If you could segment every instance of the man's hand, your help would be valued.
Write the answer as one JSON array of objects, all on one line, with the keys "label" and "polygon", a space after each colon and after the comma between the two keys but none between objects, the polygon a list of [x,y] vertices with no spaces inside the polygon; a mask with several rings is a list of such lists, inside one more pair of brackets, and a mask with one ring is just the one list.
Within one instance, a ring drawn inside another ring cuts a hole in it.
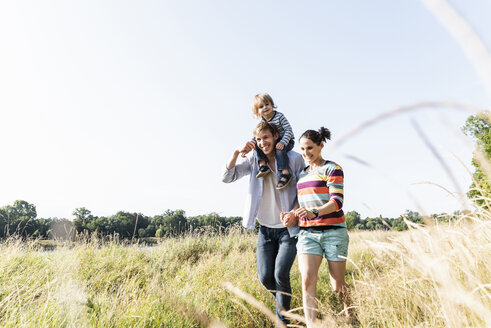
[{"label": "man's hand", "polygon": [[276,147],[277,150],[283,150],[285,146],[282,142],[277,142]]},{"label": "man's hand", "polygon": [[287,227],[290,227],[296,225],[298,221],[298,219],[294,212],[293,211],[291,212],[282,212],[281,215],[281,220],[283,224]]},{"label": "man's hand", "polygon": [[226,165],[227,170],[231,170],[234,166],[235,167],[238,156],[239,156],[240,153],[242,157],[245,157],[248,152],[255,148],[255,144],[253,142],[249,141],[242,146],[241,146],[234,150],[234,152],[232,156],[229,160]]},{"label": "man's hand", "polygon": [[245,158],[247,153],[248,153],[255,148],[255,144],[253,142],[249,141],[244,144],[246,145],[244,145],[237,150],[241,155],[241,157]]}]

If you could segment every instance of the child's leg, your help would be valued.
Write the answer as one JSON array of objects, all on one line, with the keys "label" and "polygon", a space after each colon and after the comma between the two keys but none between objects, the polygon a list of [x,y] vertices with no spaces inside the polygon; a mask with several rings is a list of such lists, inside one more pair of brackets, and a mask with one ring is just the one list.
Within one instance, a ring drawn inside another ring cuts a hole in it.
[{"label": "child's leg", "polygon": [[254,154],[258,161],[259,165],[263,165],[267,163],[268,161],[266,156],[262,150],[258,147],[256,146],[254,149]]},{"label": "child's leg", "polygon": [[258,161],[259,169],[258,167],[258,172],[256,176],[258,178],[262,177],[270,173],[271,171],[268,165],[267,164],[268,161],[266,156],[262,150],[258,147],[256,146],[254,150],[254,154]]},{"label": "child's leg", "polygon": [[275,156],[277,163],[278,170],[282,173],[281,174],[277,184],[277,189],[282,189],[286,187],[290,182],[292,178],[292,174],[289,167],[288,152],[293,148],[294,142],[290,140],[290,143],[282,150],[275,149]]},{"label": "child's leg", "polygon": [[277,162],[277,166],[279,171],[284,174],[288,174],[289,172],[289,167],[287,151],[283,150],[280,150],[276,149],[275,152],[275,157]]},{"label": "child's leg", "polygon": [[278,170],[284,174],[286,174],[290,173],[289,166],[289,162],[287,153],[291,150],[292,150],[294,145],[294,141],[292,139],[287,146],[285,146],[283,150],[280,150],[276,149],[275,152],[275,156],[277,163]]}]

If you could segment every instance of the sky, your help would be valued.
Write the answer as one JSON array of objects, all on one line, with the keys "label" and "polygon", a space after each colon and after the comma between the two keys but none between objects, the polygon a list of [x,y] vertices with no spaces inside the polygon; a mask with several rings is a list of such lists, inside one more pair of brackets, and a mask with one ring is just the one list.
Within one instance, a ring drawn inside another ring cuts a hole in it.
[{"label": "sky", "polygon": [[[292,125],[296,140],[294,151],[299,151],[298,138],[305,130],[325,126],[332,131],[332,143],[326,145],[322,156],[343,166],[345,178],[345,211],[358,211],[362,217],[372,216],[396,217],[410,209],[428,214],[454,211],[469,206],[459,202],[458,192],[466,192],[471,182],[473,140],[459,132],[470,112],[462,109],[424,107],[382,120],[349,138],[342,137],[364,122],[400,107],[425,102],[447,101],[470,104],[480,109],[489,109],[491,100],[475,68],[458,43],[420,0],[290,1],[178,0],[172,1],[49,1],[7,0],[0,3],[0,208],[20,199],[36,205],[38,217],[73,218],[72,211],[83,206],[99,216],[113,215],[119,210],[155,215],[182,208],[190,216],[215,212],[224,216],[242,216],[247,187],[247,178],[228,185],[220,182],[225,165],[235,149],[251,138],[253,128],[258,123],[251,113],[251,101],[256,94],[268,92]],[[489,50],[491,46],[491,1],[451,0],[450,4],[465,18]],[[419,132],[419,128],[450,170],[452,180]]]}]

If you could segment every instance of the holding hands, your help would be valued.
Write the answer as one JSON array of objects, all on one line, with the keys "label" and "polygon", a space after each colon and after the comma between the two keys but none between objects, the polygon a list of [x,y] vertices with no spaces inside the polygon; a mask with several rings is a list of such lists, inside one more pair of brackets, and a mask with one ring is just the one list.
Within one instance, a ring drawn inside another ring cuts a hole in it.
[{"label": "holding hands", "polygon": [[285,146],[282,142],[277,142],[276,147],[277,150],[283,150]]},{"label": "holding hands", "polygon": [[290,227],[296,225],[298,221],[298,217],[295,215],[295,211],[290,211],[292,212],[281,212],[281,220],[283,224],[287,227]]}]

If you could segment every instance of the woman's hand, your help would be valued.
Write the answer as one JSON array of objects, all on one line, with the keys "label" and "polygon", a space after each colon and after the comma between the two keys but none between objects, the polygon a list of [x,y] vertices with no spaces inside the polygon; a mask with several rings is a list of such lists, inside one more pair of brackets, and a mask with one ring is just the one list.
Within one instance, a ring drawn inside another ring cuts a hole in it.
[{"label": "woman's hand", "polygon": [[303,207],[299,207],[299,208],[295,210],[295,215],[298,217],[306,217],[310,219],[314,218],[315,216],[316,215],[312,212],[308,210]]},{"label": "woman's hand", "polygon": [[283,150],[285,146],[282,142],[277,142],[276,147],[277,150]]}]

